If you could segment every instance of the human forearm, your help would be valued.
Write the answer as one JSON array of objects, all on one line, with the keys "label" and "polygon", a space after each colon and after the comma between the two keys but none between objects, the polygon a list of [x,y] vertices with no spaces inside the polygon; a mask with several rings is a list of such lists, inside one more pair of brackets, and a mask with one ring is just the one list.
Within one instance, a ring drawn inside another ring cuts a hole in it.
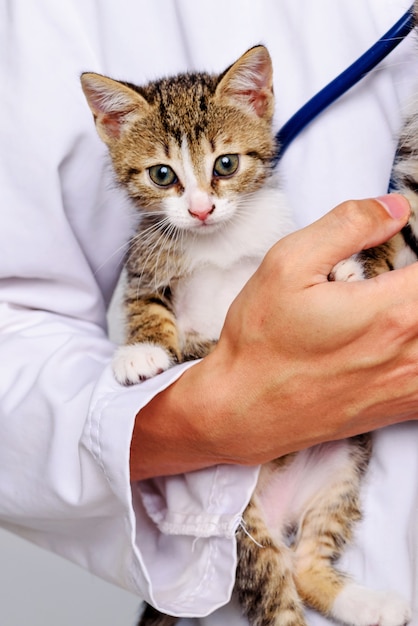
[{"label": "human forearm", "polygon": [[362,283],[328,283],[327,276],[333,265],[356,250],[373,245],[390,236],[403,225],[407,217],[405,201],[395,199],[395,219],[391,219],[376,201],[347,204],[317,224],[278,244],[231,307],[219,344],[211,355],[185,373],[177,382],[154,399],[138,415],[131,451],[131,470],[133,479],[162,474],[172,474],[220,463],[256,464],[319,442],[348,436],[411,418],[418,403],[416,379],[418,355],[415,297],[406,286],[416,278],[417,267],[412,267]]}]

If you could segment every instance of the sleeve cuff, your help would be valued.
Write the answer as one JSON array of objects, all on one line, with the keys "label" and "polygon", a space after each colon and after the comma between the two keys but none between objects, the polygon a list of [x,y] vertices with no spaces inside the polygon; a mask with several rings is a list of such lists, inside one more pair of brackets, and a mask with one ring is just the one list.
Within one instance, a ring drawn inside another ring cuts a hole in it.
[{"label": "sleeve cuff", "polygon": [[258,475],[258,468],[224,465],[172,477],[152,479],[131,485],[129,478],[129,451],[135,416],[154,396],[174,382],[192,363],[176,367],[140,385],[123,388],[114,381],[110,368],[106,369],[94,395],[85,443],[100,465],[113,491],[122,501],[126,514],[125,522],[130,541],[130,564],[127,568],[125,586],[143,597],[162,611],[183,616],[205,616],[229,601],[235,580],[236,558],[235,532],[241,520],[242,513],[252,494]]}]

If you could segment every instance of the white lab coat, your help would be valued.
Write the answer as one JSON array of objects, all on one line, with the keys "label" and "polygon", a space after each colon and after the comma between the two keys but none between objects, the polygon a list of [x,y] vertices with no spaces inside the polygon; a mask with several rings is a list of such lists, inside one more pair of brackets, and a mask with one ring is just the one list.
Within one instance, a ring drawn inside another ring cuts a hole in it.
[{"label": "white lab coat", "polygon": [[[321,87],[343,69],[392,25],[409,6],[408,0],[154,0],[37,0],[0,0],[0,83],[1,87],[0,148],[0,431],[0,522],[5,528],[60,554],[169,611],[185,615],[211,616],[184,624],[244,624],[232,603],[216,611],[228,602],[233,587],[235,563],[234,533],[257,478],[257,468],[220,467],[131,486],[129,480],[129,444],[136,412],[191,365],[176,368],[141,385],[125,389],[115,383],[108,365],[114,348],[106,334],[106,310],[119,275],[121,261],[133,223],[133,213],[121,191],[113,186],[104,147],[100,142],[79,84],[80,72],[90,70],[138,83],[187,68],[221,71],[249,47],[260,42],[267,44],[274,60],[278,126]],[[385,194],[402,114],[417,78],[418,45],[410,36],[382,65],[318,119],[294,143],[281,162],[283,181],[299,225],[306,225],[344,199]],[[417,543],[418,425],[412,423],[386,429],[376,435],[375,453],[364,490],[366,518],[359,526],[356,541],[343,558],[344,565],[367,585],[396,589],[413,600],[417,594]],[[324,620],[310,613],[310,624],[321,624]]]}]

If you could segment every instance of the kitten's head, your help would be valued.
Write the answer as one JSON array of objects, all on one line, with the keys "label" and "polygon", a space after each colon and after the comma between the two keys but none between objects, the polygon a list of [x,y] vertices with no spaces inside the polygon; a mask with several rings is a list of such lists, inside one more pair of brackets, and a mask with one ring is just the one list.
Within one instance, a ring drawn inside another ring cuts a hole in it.
[{"label": "kitten's head", "polygon": [[272,65],[268,50],[263,46],[257,46],[249,50],[222,74],[214,76],[203,73],[188,73],[150,83],[142,87],[116,81],[94,73],[84,73],[81,78],[83,90],[94,116],[98,133],[108,147],[118,179],[138,206],[164,223],[182,230],[204,233],[210,232],[233,217],[239,210],[239,199],[259,189],[271,172],[271,163],[275,150],[272,122],[274,103],[272,81]]}]

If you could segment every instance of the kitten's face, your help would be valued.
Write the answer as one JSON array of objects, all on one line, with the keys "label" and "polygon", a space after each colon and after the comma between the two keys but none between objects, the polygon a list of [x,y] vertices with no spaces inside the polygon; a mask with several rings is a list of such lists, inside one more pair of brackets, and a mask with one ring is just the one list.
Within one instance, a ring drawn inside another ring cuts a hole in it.
[{"label": "kitten's face", "polygon": [[238,215],[243,198],[256,191],[270,174],[270,163],[275,147],[271,129],[273,106],[271,61],[265,47],[259,46],[250,50],[220,77],[203,74],[188,74],[156,82],[142,88],[128,86],[94,74],[86,74],[82,76],[83,88],[96,119],[98,132],[109,148],[117,177],[140,208],[160,221],[165,228],[204,234],[212,232]]},{"label": "kitten's face", "polygon": [[243,177],[243,171],[252,167],[245,155],[241,155],[237,145],[227,145],[219,140],[217,149],[204,137],[192,146],[185,135],[180,146],[173,142],[169,151],[171,159],[164,155],[156,155],[148,161],[151,165],[146,167],[136,176],[134,175],[129,183],[129,191],[134,194],[142,190],[142,203],[155,199],[152,208],[157,212],[161,211],[171,224],[180,230],[189,230],[207,233],[233,216],[237,209],[237,184]]},{"label": "kitten's face", "polygon": [[220,129],[212,135],[206,130],[198,138],[191,137],[184,133],[179,140],[169,136],[162,142],[147,143],[137,139],[135,149],[125,152],[123,159],[118,159],[117,170],[121,180],[125,183],[129,193],[143,209],[154,212],[176,228],[206,234],[233,218],[239,209],[240,203],[245,195],[255,191],[263,182],[268,173],[268,167],[258,157],[250,154],[256,152],[247,147],[257,148],[256,140],[252,143],[245,132],[243,138]]}]

